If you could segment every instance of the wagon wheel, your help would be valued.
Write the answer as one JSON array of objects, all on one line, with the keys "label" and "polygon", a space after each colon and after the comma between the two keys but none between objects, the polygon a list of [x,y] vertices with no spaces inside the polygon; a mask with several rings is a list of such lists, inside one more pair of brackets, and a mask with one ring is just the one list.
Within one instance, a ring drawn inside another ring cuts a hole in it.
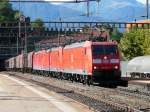
[{"label": "wagon wheel", "polygon": [[73,83],[74,80],[73,73],[70,77],[70,81]]},{"label": "wagon wheel", "polygon": [[90,86],[91,85],[93,85],[93,81],[92,77],[90,77],[88,76],[87,84]]},{"label": "wagon wheel", "polygon": [[87,77],[85,76],[83,76],[83,82],[82,80],[83,85],[87,84]]},{"label": "wagon wheel", "polygon": [[79,78],[81,84],[82,82],[83,84],[83,77],[84,76],[80,75],[80,80]]}]

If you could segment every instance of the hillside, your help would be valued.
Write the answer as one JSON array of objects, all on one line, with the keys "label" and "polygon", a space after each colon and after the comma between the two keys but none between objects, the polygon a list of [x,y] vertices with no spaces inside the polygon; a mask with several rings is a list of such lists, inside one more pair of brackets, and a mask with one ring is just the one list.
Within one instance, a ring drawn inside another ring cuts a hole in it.
[{"label": "hillside", "polygon": [[[59,4],[59,5],[47,3],[42,4],[40,3],[22,3],[21,5],[21,9],[23,13],[27,16],[30,16],[32,19],[33,20],[36,18],[42,18],[46,21],[54,21],[59,20],[60,17],[63,21],[134,21],[136,18],[137,20],[142,19],[144,19],[140,17],[144,15],[145,8],[143,4],[134,0],[102,0],[98,7],[98,2],[91,2],[90,5],[90,12],[93,14],[89,16],[91,17],[82,16],[85,12],[86,14],[86,3],[82,3],[72,4],[71,3],[67,4]],[[14,3],[13,4],[13,8],[18,9],[18,4]]]},{"label": "hillside", "polygon": [[[21,10],[24,14],[25,15],[31,17],[31,20],[35,20],[37,18],[41,18],[45,20],[46,21],[55,21],[60,19],[60,18],[64,21],[89,21],[98,20],[100,19],[105,20],[99,17],[89,17],[79,16],[83,14],[83,12],[82,11],[78,11],[70,8],[68,8],[64,6],[56,5],[48,3],[43,3],[45,4],[39,3],[22,3],[21,6]],[[13,3],[13,8],[15,9],[19,9],[19,5],[17,3]]]},{"label": "hillside", "polygon": [[[91,16],[97,16],[102,17],[107,20],[114,21],[134,21],[134,19],[144,19],[140,17],[143,16],[145,12],[144,13],[145,9],[145,6],[141,3],[135,0],[101,0],[101,3],[100,1],[99,6],[97,2],[91,2],[90,5],[90,12],[94,14]],[[84,3],[80,4],[79,5],[78,3],[77,8],[75,4],[69,4],[71,5],[63,4],[61,5],[72,9],[75,10],[79,11],[80,10],[84,10],[82,11],[86,12],[86,4]]]}]

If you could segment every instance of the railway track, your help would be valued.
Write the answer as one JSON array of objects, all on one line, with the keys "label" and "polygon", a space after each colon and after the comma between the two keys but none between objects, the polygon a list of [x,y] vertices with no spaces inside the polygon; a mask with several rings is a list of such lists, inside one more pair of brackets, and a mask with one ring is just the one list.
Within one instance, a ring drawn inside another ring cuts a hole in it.
[{"label": "railway track", "polygon": [[[133,95],[135,99],[140,98],[137,100],[142,99],[143,101],[143,97],[139,98],[140,94],[139,95],[137,91],[138,97],[137,97],[131,89],[129,92],[129,90],[121,88],[113,89],[103,88],[95,86],[90,87],[86,86],[81,85],[83,84],[75,83],[71,83],[67,81],[60,81],[56,79],[44,77],[33,75],[17,75],[20,73],[9,73],[9,74],[27,81],[37,84],[55,92],[63,95],[78,101],[89,106],[89,108],[93,109],[96,112],[148,112],[148,107],[150,107],[150,105],[148,106],[138,106],[142,104],[144,105],[145,103],[150,101],[150,100],[144,102],[143,104],[142,100],[140,103],[133,106],[129,105],[127,101],[126,103],[122,101],[118,98],[115,98],[116,96],[120,97],[125,96],[130,98],[132,96],[133,98]],[[142,96],[149,97],[149,94],[142,93],[140,93],[144,95]],[[53,83],[51,83],[52,81],[50,80],[53,80]],[[111,97],[114,95],[115,97]],[[53,85],[54,83],[55,85],[55,86]],[[112,95],[107,95],[110,94]]]},{"label": "railway track", "polygon": [[117,90],[119,90],[121,94],[124,94],[125,95],[137,97],[141,99],[144,99],[150,102],[150,92],[148,91],[144,91],[146,92],[136,89],[134,89],[132,90],[128,88],[117,88]]}]

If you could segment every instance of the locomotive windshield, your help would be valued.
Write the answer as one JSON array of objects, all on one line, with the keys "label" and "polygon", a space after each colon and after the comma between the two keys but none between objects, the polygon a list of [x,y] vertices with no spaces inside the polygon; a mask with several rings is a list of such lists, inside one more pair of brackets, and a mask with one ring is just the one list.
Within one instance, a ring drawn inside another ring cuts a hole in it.
[{"label": "locomotive windshield", "polygon": [[105,54],[103,55],[113,54],[111,55],[117,54],[117,46],[115,45],[93,45],[92,50],[93,55],[102,55]]}]

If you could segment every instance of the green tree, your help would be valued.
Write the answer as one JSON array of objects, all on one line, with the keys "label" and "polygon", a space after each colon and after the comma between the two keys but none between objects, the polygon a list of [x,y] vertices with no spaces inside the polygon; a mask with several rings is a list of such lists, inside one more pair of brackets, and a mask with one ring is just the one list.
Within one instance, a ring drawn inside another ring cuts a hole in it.
[{"label": "green tree", "polygon": [[34,31],[34,35],[36,39],[36,40],[40,40],[44,38],[43,37],[41,34],[45,31],[44,27],[45,29],[44,24],[44,23],[42,19],[39,18],[35,20],[31,25],[31,27],[34,29],[33,33]]},{"label": "green tree", "polygon": [[15,20],[19,20],[20,16],[24,14],[18,11],[13,11],[15,12],[14,17]]},{"label": "green tree", "polygon": [[143,51],[145,55],[150,55],[150,31],[148,30],[146,30],[144,43],[143,46]]},{"label": "green tree", "polygon": [[43,20],[39,18],[37,19],[32,23],[32,27],[35,28],[43,28],[44,26]]},{"label": "green tree", "polygon": [[2,0],[0,1],[4,1],[0,3],[0,22],[9,21],[14,21],[15,19],[16,10],[15,12],[12,8],[12,5],[7,1],[9,0]]},{"label": "green tree", "polygon": [[111,40],[115,40],[119,42],[121,38],[123,35],[123,34],[119,32],[117,28],[113,28],[112,32],[110,32],[111,34]]},{"label": "green tree", "polygon": [[127,59],[132,59],[134,57],[145,55],[150,54],[150,31],[147,29],[133,29],[128,32],[125,32],[123,35],[123,37],[120,42],[120,47],[124,58]]}]

